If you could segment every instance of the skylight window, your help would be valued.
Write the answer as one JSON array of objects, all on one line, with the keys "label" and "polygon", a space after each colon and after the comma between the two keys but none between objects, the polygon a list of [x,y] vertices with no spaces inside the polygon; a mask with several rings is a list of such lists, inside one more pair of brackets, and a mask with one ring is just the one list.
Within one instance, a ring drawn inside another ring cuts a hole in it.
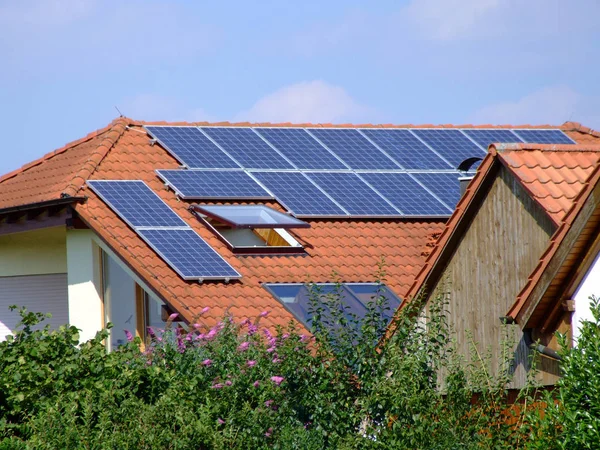
[{"label": "skylight window", "polygon": [[303,247],[288,230],[294,228],[309,228],[310,224],[263,205],[192,205],[190,210],[230,247],[234,253],[251,254],[286,253],[303,253]]},{"label": "skylight window", "polygon": [[341,298],[342,304],[346,307],[345,314],[348,320],[352,314],[359,318],[363,318],[368,310],[368,303],[376,300],[378,296],[384,297],[387,302],[388,309],[383,311],[383,315],[389,321],[402,301],[386,286],[374,283],[347,283],[340,285],[325,283],[311,285],[303,284],[284,284],[274,283],[262,285],[292,313],[296,319],[310,328],[311,311],[312,307],[311,300],[311,288],[314,296],[320,296],[324,307],[327,308],[327,297],[338,292]]}]

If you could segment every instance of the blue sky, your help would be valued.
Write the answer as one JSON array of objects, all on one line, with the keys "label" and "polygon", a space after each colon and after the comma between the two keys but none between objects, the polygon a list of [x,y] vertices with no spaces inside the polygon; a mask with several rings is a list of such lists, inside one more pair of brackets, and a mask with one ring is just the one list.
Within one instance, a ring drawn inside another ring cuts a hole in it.
[{"label": "blue sky", "polygon": [[111,122],[117,115],[115,105],[128,117],[147,120],[228,120],[357,123],[533,123],[560,124],[570,119],[600,130],[600,26],[600,1],[529,0],[285,1],[230,2],[127,0],[0,0],[0,119],[2,134],[0,173],[5,173]]}]

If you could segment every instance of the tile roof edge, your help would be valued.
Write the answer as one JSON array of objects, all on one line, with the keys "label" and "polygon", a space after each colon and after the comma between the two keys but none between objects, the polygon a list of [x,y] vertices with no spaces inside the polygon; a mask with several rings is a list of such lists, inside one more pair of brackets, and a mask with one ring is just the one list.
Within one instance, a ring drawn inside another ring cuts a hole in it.
[{"label": "tile roof edge", "polygon": [[510,317],[514,319],[519,323],[520,316],[524,309],[526,304],[530,302],[534,290],[558,249],[564,240],[577,216],[584,206],[596,186],[600,181],[600,164],[598,164],[585,182],[585,186],[576,197],[571,207],[561,222],[559,226],[551,238],[547,248],[541,256],[538,263],[529,276],[525,285],[517,295],[513,304],[507,312],[506,317]]},{"label": "tile roof edge", "polygon": [[97,168],[101,162],[118,141],[127,129],[129,122],[127,118],[119,118],[112,122],[104,131],[106,135],[99,144],[94,152],[77,173],[71,179],[61,194],[64,196],[76,196],[78,192],[89,177]]},{"label": "tile roof edge", "polygon": [[22,173],[31,168],[41,164],[55,156],[64,153],[70,149],[95,138],[109,130],[116,124],[129,119],[123,118],[117,118],[108,125],[95,131],[89,133],[82,138],[70,142],[61,147],[60,148],[50,152],[35,160],[25,164],[21,167],[14,170],[1,176],[0,177],[0,183],[12,178]]},{"label": "tile roof edge", "polygon": [[575,131],[579,132],[583,134],[588,134],[592,135],[596,137],[600,137],[600,132],[592,129],[581,124],[577,122],[568,121],[559,127],[564,131]]},{"label": "tile roof edge", "polygon": [[467,219],[471,209],[471,205],[473,200],[491,171],[497,159],[497,154],[494,148],[490,148],[489,152],[484,159],[477,171],[476,174],[464,193],[436,242],[434,247],[406,293],[404,301],[396,311],[381,341],[383,342],[391,337],[397,328],[399,312],[410,302],[417,297],[429,279],[431,273],[442,257],[448,250],[448,245],[456,230],[460,223]]},{"label": "tile roof edge", "polygon": [[494,147],[498,153],[506,153],[514,151],[531,151],[564,152],[600,152],[600,144],[548,144],[526,143],[494,143],[489,145]]}]

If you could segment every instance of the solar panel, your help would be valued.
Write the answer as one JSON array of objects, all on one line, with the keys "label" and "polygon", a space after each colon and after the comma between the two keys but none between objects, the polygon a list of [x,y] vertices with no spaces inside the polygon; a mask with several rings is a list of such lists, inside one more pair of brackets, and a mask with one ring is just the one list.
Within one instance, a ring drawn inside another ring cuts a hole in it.
[{"label": "solar panel", "polygon": [[238,278],[242,276],[214,250],[192,229],[144,229],[137,232],[183,279],[218,279]]},{"label": "solar panel", "polygon": [[147,126],[146,129],[177,159],[182,163],[191,168],[239,168],[239,165],[213,143],[196,127],[167,127]]},{"label": "solar panel", "polygon": [[553,144],[575,144],[576,142],[569,138],[563,131],[556,129],[532,129],[524,130],[518,129],[520,130],[514,130],[524,141],[530,143]]},{"label": "solar panel", "polygon": [[406,169],[448,169],[452,167],[449,164],[433,152],[407,129],[364,129],[360,131],[364,134]]},{"label": "solar panel", "polygon": [[438,215],[447,216],[452,212],[406,173],[361,173],[360,176],[384,196],[405,215],[425,216]]},{"label": "solar panel", "polygon": [[206,127],[201,129],[245,168],[264,169],[290,169],[295,168],[263,140],[250,128],[245,127],[234,128],[230,127],[226,128],[218,127]]},{"label": "solar panel", "polygon": [[347,216],[346,212],[339,207],[300,172],[253,172],[253,175],[272,192],[280,203],[297,216]]},{"label": "solar panel", "polygon": [[510,130],[506,129],[466,129],[461,130],[487,151],[490,144],[495,143],[509,143],[522,142],[522,140],[514,133]]},{"label": "solar panel", "polygon": [[132,227],[179,227],[187,225],[165,202],[142,181],[130,180],[124,181],[88,180],[87,183],[102,199],[107,204]]},{"label": "solar panel", "polygon": [[476,156],[483,156],[483,150],[471,141],[457,129],[413,129],[414,133],[443,157],[451,163],[455,169],[461,162],[468,158]]},{"label": "solar panel", "polygon": [[445,203],[445,204],[454,209],[460,198],[460,184],[458,180],[459,176],[462,176],[458,173],[413,173],[412,175],[428,189]]},{"label": "solar panel", "polygon": [[246,173],[242,171],[209,171],[187,170],[156,170],[157,174],[176,191],[179,196],[184,199],[272,199],[271,195]]},{"label": "solar panel", "polygon": [[256,131],[266,139],[297,167],[300,169],[345,169],[346,166],[303,129],[285,128],[257,128]]},{"label": "solar panel", "polygon": [[354,173],[311,173],[307,175],[313,180],[345,209],[352,215],[367,216],[397,216],[401,214],[372,189],[367,185]]},{"label": "solar panel", "polygon": [[348,165],[353,169],[399,169],[399,166],[395,163],[372,144],[355,129],[310,129],[309,131],[322,142]]}]

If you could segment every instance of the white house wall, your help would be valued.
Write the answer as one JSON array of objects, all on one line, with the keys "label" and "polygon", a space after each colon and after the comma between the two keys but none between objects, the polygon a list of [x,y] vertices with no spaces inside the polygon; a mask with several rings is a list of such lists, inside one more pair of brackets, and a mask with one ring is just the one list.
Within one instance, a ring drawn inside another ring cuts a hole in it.
[{"label": "white house wall", "polygon": [[594,321],[590,308],[590,296],[600,297],[600,253],[597,257],[574,295],[575,305],[575,311],[572,318],[573,330],[573,339],[575,343],[580,336],[581,324],[582,320]]},{"label": "white house wall", "polygon": [[65,227],[55,227],[38,230],[0,236],[0,277],[49,274],[67,273],[66,236]]},{"label": "white house wall", "polygon": [[80,329],[80,341],[84,342],[94,337],[97,332],[102,329],[104,323],[103,316],[103,304],[101,295],[102,289],[100,251],[94,240],[94,233],[90,230],[68,230],[66,234],[66,253],[68,280],[69,323]]}]

